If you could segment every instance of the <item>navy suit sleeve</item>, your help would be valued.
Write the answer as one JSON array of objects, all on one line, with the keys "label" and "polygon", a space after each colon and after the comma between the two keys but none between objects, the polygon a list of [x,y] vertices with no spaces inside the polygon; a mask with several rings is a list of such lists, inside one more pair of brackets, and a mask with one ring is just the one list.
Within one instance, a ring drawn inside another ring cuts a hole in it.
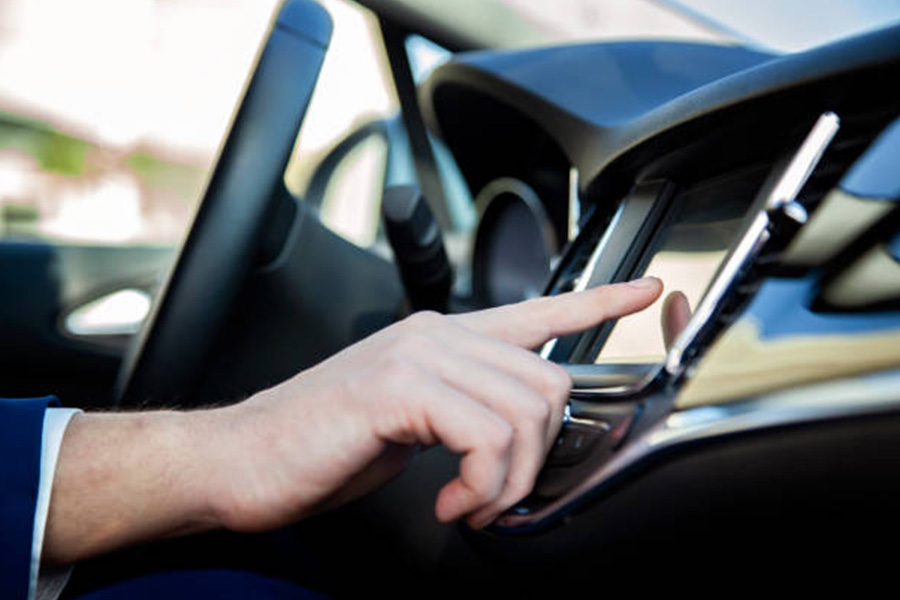
[{"label": "navy suit sleeve", "polygon": [[0,399],[0,598],[12,600],[26,599],[28,591],[34,521],[40,474],[43,421],[46,408],[59,404],[53,397],[34,399]]}]

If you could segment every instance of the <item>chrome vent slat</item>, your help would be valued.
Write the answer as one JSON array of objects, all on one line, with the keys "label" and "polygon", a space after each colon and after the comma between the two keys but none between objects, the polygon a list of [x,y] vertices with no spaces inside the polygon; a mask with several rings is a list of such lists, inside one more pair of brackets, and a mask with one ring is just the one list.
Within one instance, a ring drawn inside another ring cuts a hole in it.
[{"label": "chrome vent slat", "polygon": [[853,164],[875,140],[884,128],[900,114],[900,104],[892,104],[863,111],[853,109],[841,113],[841,130],[829,146],[818,166],[800,192],[797,199],[802,205],[813,210],[827,193],[837,185]]}]

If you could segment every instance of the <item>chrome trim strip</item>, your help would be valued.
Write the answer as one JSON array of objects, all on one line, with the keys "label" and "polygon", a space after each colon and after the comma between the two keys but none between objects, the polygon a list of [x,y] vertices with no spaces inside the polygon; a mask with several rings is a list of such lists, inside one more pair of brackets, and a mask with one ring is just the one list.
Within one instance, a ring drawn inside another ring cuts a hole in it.
[{"label": "chrome trim strip", "polygon": [[[637,363],[633,364],[626,363],[619,365],[608,363],[601,363],[588,365],[561,365],[569,371],[573,381],[573,387],[570,393],[571,398],[577,400],[601,400],[612,399],[633,394],[647,388],[658,376],[663,368],[662,364]],[[623,380],[619,383],[612,383],[607,385],[596,384],[590,380],[602,379],[602,375],[607,375],[610,381]],[[592,374],[591,370],[596,371],[596,375]]]},{"label": "chrome trim strip", "polygon": [[803,424],[826,420],[900,410],[900,370],[806,386],[802,388],[777,393],[738,403],[703,407],[672,413],[630,443],[564,496],[536,511],[525,513],[510,512],[498,519],[494,527],[501,531],[533,527],[562,511],[587,493],[598,489],[614,477],[662,452],[704,441],[708,441],[736,434],[752,432],[779,426]]},{"label": "chrome trim strip", "polygon": [[[594,249],[584,269],[575,284],[573,291],[582,291],[586,290],[597,268],[600,258],[609,244],[618,224],[621,220],[626,208],[626,202],[622,201],[619,205],[600,240]],[[557,342],[557,337],[545,343],[540,352],[540,356],[545,359],[549,358]]]},{"label": "chrome trim strip", "polygon": [[565,408],[563,419],[563,423],[568,423],[593,427],[597,427],[609,429],[609,425],[601,419],[586,418],[583,416],[573,416],[570,403]]},{"label": "chrome trim strip", "polygon": [[617,386],[590,388],[584,388],[572,391],[571,397],[574,399],[588,401],[596,401],[611,400],[624,397],[632,396],[646,389],[658,376],[662,370],[663,366],[659,364],[659,368],[648,374],[642,379]]},{"label": "chrome trim strip", "polygon": [[828,146],[838,131],[840,120],[835,113],[829,112],[820,116],[801,145],[766,194],[763,207],[753,220],[718,272],[685,328],[678,337],[667,354],[665,362],[665,371],[673,377],[681,376],[686,367],[685,359],[702,333],[712,325],[711,321],[720,307],[732,285],[753,262],[769,238],[770,214],[776,211],[788,210],[789,216],[796,213],[795,200],[824,154]]},{"label": "chrome trim strip", "polygon": [[547,342],[543,345],[539,354],[540,357],[546,360],[550,357],[557,343],[558,338],[553,338]]},{"label": "chrome trim strip", "polygon": [[583,291],[587,289],[598,266],[601,257],[606,250],[621,220],[626,209],[627,202],[622,201],[616,211],[609,223],[603,235],[591,255],[586,266],[574,287],[574,291]]},{"label": "chrome trim strip", "polygon": [[673,376],[681,375],[685,367],[685,358],[691,348],[705,329],[711,325],[711,319],[724,300],[728,291],[744,269],[753,261],[770,237],[768,227],[770,222],[766,212],[760,210],[710,285],[688,323],[676,339],[666,356],[665,365],[666,372]]},{"label": "chrome trim strip", "polygon": [[579,182],[579,172],[576,167],[571,167],[569,173],[568,202],[568,215],[567,234],[569,242],[575,240],[580,231],[581,207],[580,203]]},{"label": "chrome trim strip", "polygon": [[791,160],[790,165],[786,168],[769,194],[766,204],[766,211],[774,211],[780,209],[794,200],[810,176],[839,129],[840,120],[834,112],[827,112],[820,116],[802,144]]}]

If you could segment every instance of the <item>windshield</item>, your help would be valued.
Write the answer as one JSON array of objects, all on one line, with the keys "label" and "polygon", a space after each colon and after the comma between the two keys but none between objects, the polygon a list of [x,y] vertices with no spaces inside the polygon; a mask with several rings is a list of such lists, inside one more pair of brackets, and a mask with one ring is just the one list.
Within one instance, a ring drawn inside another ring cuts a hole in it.
[{"label": "windshield", "polygon": [[574,42],[644,38],[671,39],[740,44],[779,52],[797,51],[900,21],[900,2],[885,0],[687,0],[456,0],[362,0],[366,4],[397,7],[443,25],[486,47],[517,47],[540,46]]},{"label": "windshield", "polygon": [[750,2],[743,0],[659,0],[659,4],[669,6],[685,15],[691,15],[696,19],[753,45],[784,52],[799,51],[866,31],[880,28],[900,21],[900,2],[881,0],[757,0]]}]

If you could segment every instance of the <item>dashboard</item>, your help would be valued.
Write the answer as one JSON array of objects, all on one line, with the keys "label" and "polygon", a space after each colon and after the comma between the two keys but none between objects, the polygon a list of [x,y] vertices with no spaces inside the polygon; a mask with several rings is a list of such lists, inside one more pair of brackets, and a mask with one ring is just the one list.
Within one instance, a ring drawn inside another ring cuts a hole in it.
[{"label": "dashboard", "polygon": [[[900,155],[900,100],[887,84],[900,76],[900,28],[894,27],[799,54],[778,56],[732,47],[666,42],[590,44],[515,52],[497,51],[463,54],[437,69],[419,90],[427,125],[448,145],[475,195],[481,216],[472,261],[474,303],[484,306],[655,275],[686,296],[694,313],[677,338],[666,344],[659,329],[660,308],[545,345],[541,355],[567,365],[575,383],[566,423],[531,496],[500,519],[491,533],[473,537],[488,553],[509,554],[513,540],[537,553],[571,556],[608,540],[623,544],[639,530],[675,531],[692,502],[704,507],[701,528],[690,518],[683,532],[711,542],[805,523],[811,531],[821,526],[823,511],[811,510],[818,493],[829,493],[829,510],[886,519],[899,490],[887,473],[894,463],[900,396],[900,181],[895,166]],[[648,493],[666,496],[665,507],[648,500]],[[843,536],[859,535],[838,525]]]}]

